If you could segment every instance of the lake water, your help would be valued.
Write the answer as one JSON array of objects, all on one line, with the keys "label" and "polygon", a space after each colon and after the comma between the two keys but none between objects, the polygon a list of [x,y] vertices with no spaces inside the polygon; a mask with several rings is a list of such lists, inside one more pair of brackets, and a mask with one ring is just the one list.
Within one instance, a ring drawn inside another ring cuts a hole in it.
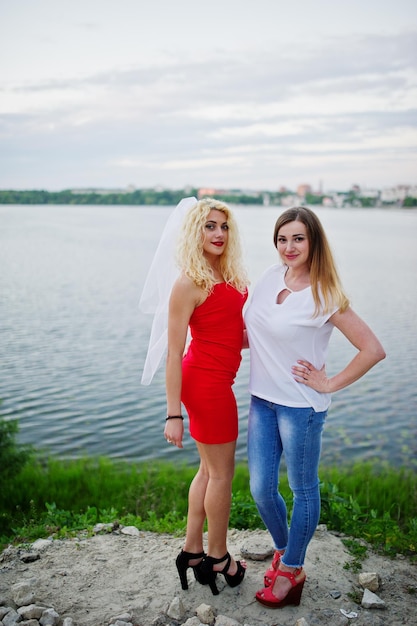
[{"label": "lake water", "polygon": [[[163,435],[165,412],[164,371],[159,371],[150,387],[141,386],[140,381],[152,318],[139,312],[138,300],[161,230],[172,208],[157,207],[89,206],[0,206],[0,211],[0,339],[1,361],[0,383],[1,413],[6,419],[18,418],[20,427],[19,440],[46,450],[56,456],[69,458],[100,454],[131,460],[162,459],[189,463],[197,461],[194,443],[187,434],[182,452],[166,444]],[[330,239],[346,291],[355,310],[368,322],[381,340],[389,356],[353,386],[334,394],[323,439],[323,464],[373,460],[399,466],[416,465],[417,451],[417,279],[417,210],[316,209]],[[253,285],[266,267],[278,260],[272,242],[273,226],[281,207],[234,207],[242,235],[248,267]],[[241,417],[237,459],[246,460],[246,429],[249,398],[247,388],[249,353],[245,351],[235,387]],[[327,369],[331,375],[355,353],[337,331],[333,332]]]}]

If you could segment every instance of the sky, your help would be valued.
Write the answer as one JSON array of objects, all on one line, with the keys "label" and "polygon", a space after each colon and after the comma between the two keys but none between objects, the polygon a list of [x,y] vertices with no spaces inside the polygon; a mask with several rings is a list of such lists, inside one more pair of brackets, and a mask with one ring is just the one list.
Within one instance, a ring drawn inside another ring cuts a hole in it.
[{"label": "sky", "polygon": [[417,1],[408,0],[212,0],[205,3],[195,0],[0,0],[0,189],[38,189],[156,187],[179,189],[189,186],[221,189],[274,190],[308,184],[315,190],[349,190],[355,184],[367,189],[417,183]]}]

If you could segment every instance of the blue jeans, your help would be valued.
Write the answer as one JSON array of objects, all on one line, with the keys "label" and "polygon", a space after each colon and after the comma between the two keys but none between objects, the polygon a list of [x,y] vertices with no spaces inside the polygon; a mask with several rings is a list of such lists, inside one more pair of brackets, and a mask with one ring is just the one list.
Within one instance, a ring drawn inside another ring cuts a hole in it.
[{"label": "blue jeans", "polygon": [[[318,471],[321,449],[321,438],[327,412],[315,412],[313,408],[293,408],[280,405],[252,396],[250,406],[248,428],[248,460],[250,476],[250,490],[262,519],[271,535],[276,550],[286,550],[281,561],[289,567],[302,567],[307,548],[317,526],[320,515],[320,497]],[[286,503],[278,490],[280,461],[284,452],[289,484],[293,494],[293,507],[290,528],[288,522]]]}]

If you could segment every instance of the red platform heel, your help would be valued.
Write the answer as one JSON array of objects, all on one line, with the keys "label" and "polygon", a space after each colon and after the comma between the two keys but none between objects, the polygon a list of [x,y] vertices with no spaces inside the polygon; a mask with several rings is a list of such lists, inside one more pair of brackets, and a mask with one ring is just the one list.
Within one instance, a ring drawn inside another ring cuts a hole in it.
[{"label": "red platform heel", "polygon": [[[306,578],[305,574],[301,579],[300,576],[303,572],[302,567],[292,572],[288,572],[277,569],[274,574],[270,586],[258,591],[255,596],[257,601],[266,606],[272,608],[281,608],[290,605],[299,606],[303,588]],[[286,578],[290,581],[292,586],[287,595],[280,600],[272,593],[273,584],[278,576],[282,576]]]},{"label": "red platform heel", "polygon": [[282,553],[281,551],[275,550],[272,562],[270,568],[265,572],[264,579],[264,585],[265,587],[269,587],[271,585],[272,579],[275,574],[276,570],[277,570],[281,559]]},{"label": "red platform heel", "polygon": [[[203,559],[205,555],[205,551],[198,553],[192,553],[182,550],[178,555],[176,559],[176,565],[180,579],[183,591],[188,589],[187,570],[188,568],[192,568],[194,573],[195,579],[201,584],[206,584],[205,580],[201,571],[201,567]],[[196,565],[189,565],[190,560],[199,559],[200,557],[201,561]]]}]

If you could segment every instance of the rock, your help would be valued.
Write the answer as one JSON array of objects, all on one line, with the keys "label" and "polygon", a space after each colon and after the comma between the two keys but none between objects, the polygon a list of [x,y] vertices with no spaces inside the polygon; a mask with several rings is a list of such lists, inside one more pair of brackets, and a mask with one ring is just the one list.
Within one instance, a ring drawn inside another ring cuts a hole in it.
[{"label": "rock", "polygon": [[53,541],[54,540],[48,539],[37,539],[32,545],[32,549],[38,551],[43,551],[52,545]]},{"label": "rock", "polygon": [[309,626],[307,620],[306,622],[305,618],[301,618],[297,620],[295,626]]},{"label": "rock", "polygon": [[13,558],[15,556],[15,552],[14,547],[11,545],[4,549],[0,556],[0,562],[4,562],[9,560]]},{"label": "rock", "polygon": [[4,606],[0,606],[0,622],[6,614],[11,610],[11,607]]},{"label": "rock", "polygon": [[178,621],[182,619],[185,614],[185,609],[183,604],[180,598],[174,597],[169,606],[167,613],[168,616]]},{"label": "rock", "polygon": [[137,527],[133,526],[126,526],[121,529],[121,533],[127,535],[135,536],[139,536],[141,534],[140,533]]},{"label": "rock", "polygon": [[20,622],[21,620],[21,616],[14,609],[10,609],[4,617],[3,616],[2,622],[3,626],[14,626]]},{"label": "rock", "polygon": [[71,617],[67,617],[63,620],[62,625],[63,626],[74,626],[74,623],[72,618]]},{"label": "rock", "polygon": [[59,622],[60,618],[59,614],[52,608],[48,608],[43,612],[42,616],[39,621],[40,625],[43,626],[57,626]]},{"label": "rock", "polygon": [[24,620],[34,619],[38,620],[46,609],[48,607],[39,606],[35,604],[31,604],[27,606],[22,606],[18,608],[18,612]]},{"label": "rock", "polygon": [[22,562],[27,563],[33,562],[39,559],[40,557],[39,553],[35,552],[22,552],[19,557]]},{"label": "rock", "polygon": [[195,616],[188,619],[187,620],[184,624],[183,626],[201,626],[201,623],[198,617]]},{"label": "rock", "polygon": [[113,531],[114,527],[113,523],[98,523],[93,527],[93,531],[95,534],[104,533],[110,533]]},{"label": "rock", "polygon": [[379,588],[379,578],[377,573],[373,572],[366,573],[359,573],[359,584],[364,588],[368,589],[373,592],[377,591]]},{"label": "rock", "polygon": [[12,586],[11,590],[13,599],[15,603],[18,607],[24,606],[32,604],[35,598],[35,595],[33,591],[29,582],[20,582]]},{"label": "rock", "polygon": [[327,533],[327,525],[325,524],[320,524],[316,527],[316,531],[315,532],[319,534],[322,533],[322,534]]},{"label": "rock", "polygon": [[375,594],[369,590],[365,589],[361,603],[364,608],[371,609],[385,609],[386,607],[385,602],[381,599]]},{"label": "rock", "polygon": [[334,599],[338,599],[340,598],[342,594],[341,593],[339,590],[331,590],[330,592],[330,596]]},{"label": "rock", "polygon": [[252,539],[249,537],[241,547],[240,552],[243,558],[250,559],[256,561],[262,561],[272,557],[274,553],[274,549],[269,542],[270,541],[265,540],[265,542]]},{"label": "rock", "polygon": [[202,624],[212,624],[215,619],[215,613],[212,607],[203,603],[198,606],[196,610],[196,614]]}]

